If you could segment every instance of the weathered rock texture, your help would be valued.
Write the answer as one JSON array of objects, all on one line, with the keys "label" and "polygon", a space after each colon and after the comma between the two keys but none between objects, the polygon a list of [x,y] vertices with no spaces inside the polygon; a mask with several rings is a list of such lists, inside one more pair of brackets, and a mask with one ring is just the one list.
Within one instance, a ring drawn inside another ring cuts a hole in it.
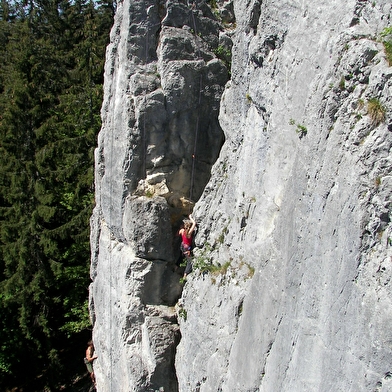
[{"label": "weathered rock texture", "polygon": [[[241,0],[208,2],[217,5],[222,28],[236,29],[220,33],[216,16],[203,1],[166,1],[120,2],[108,50],[103,125],[97,151],[97,204],[92,221],[92,267],[91,306],[94,322],[94,337],[99,357],[96,368],[99,391],[195,391],[247,392],[252,391],[392,391],[392,244],[391,209],[392,179],[392,68],[387,62],[378,34],[391,23],[392,7],[390,0],[368,1],[279,1]],[[173,307],[181,294],[178,275],[171,270],[177,256],[173,237],[181,215],[189,210],[186,198],[198,200],[193,211],[198,223],[194,264],[195,270],[189,277],[177,306]],[[223,48],[232,48],[231,80],[227,83],[220,102],[219,125],[216,119],[222,87],[228,78],[224,64],[213,55]],[[368,103],[375,98],[384,106],[386,116],[379,122],[373,119]],[[217,156],[222,140],[220,125],[226,138],[208,182],[209,170]]]},{"label": "weathered rock texture", "polygon": [[178,384],[174,365],[175,349],[181,337],[174,308],[182,290],[178,265],[179,247],[175,234],[183,217],[190,213],[195,200],[199,198],[210,177],[211,167],[217,158],[224,138],[218,119],[220,99],[230,72],[224,62],[216,57],[220,33],[219,24],[207,4],[192,5],[185,2],[148,0],[119,2],[107,55],[105,73],[105,97],[102,110],[103,127],[100,133],[96,153],[96,206],[91,222],[92,263],[91,310],[94,326],[94,341],[99,357],[95,364],[98,389],[104,391],[148,391],[162,388],[166,391],[178,391]]}]

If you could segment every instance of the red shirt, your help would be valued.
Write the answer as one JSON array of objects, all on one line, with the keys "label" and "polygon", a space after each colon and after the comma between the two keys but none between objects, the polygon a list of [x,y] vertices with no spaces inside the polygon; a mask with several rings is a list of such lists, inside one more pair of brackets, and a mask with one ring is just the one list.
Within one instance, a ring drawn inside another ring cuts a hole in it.
[{"label": "red shirt", "polygon": [[185,231],[181,234],[182,239],[182,243],[187,246],[190,247],[191,247],[192,243],[192,236],[190,236],[190,238],[187,237]]}]

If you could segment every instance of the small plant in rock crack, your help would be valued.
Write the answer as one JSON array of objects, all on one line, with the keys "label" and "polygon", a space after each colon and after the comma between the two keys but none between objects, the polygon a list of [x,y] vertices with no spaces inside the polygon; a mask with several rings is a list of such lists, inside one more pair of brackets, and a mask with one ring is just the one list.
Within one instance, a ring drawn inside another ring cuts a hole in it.
[{"label": "small plant in rock crack", "polygon": [[209,273],[215,275],[225,275],[228,269],[231,265],[231,261],[226,262],[223,264],[218,263],[214,264],[211,257],[208,255],[211,251],[211,244],[206,244],[206,245],[202,252],[201,252],[193,258],[193,266],[194,270],[199,270],[200,274],[205,274]]},{"label": "small plant in rock crack", "polygon": [[255,270],[255,268],[249,263],[242,260],[239,265],[239,268],[244,268],[244,266],[246,267],[248,271],[246,275],[246,279],[250,279],[254,276]]},{"label": "small plant in rock crack", "polygon": [[213,50],[217,57],[220,58],[224,58],[228,57],[229,58],[231,57],[231,53],[230,49],[227,48],[222,45],[220,45],[215,49]]},{"label": "small plant in rock crack", "polygon": [[230,49],[222,45],[220,45],[215,49],[213,51],[218,58],[224,63],[228,70],[232,69],[231,68],[231,60],[232,54]]},{"label": "small plant in rock crack", "polygon": [[344,76],[342,76],[340,81],[339,84],[339,89],[341,90],[345,90],[345,86],[346,88],[345,84],[346,80],[345,80]]},{"label": "small plant in rock crack", "polygon": [[154,191],[150,189],[147,189],[145,193],[145,196],[149,198],[152,198],[154,195]]},{"label": "small plant in rock crack", "polygon": [[221,275],[224,276],[227,274],[228,270],[231,266],[232,261],[228,261],[223,264],[217,263],[219,264],[211,264],[208,270],[209,273],[210,271],[211,277],[211,283],[214,284],[217,282],[217,276]]},{"label": "small plant in rock crack", "polygon": [[193,259],[193,265],[194,269],[199,269],[201,273],[208,272],[211,268],[212,264],[209,258],[207,258],[205,254],[201,254],[199,255]]},{"label": "small plant in rock crack", "polygon": [[185,321],[187,321],[187,313],[186,309],[182,308],[179,311],[179,317],[183,319]]},{"label": "small plant in rock crack", "polygon": [[304,125],[298,124],[297,125],[294,119],[290,119],[289,124],[290,125],[296,125],[296,133],[299,134],[299,138],[301,139],[303,137],[307,134],[307,129]]},{"label": "small plant in rock crack", "polygon": [[206,242],[203,249],[195,254],[192,261],[193,269],[198,269],[202,273],[208,272],[210,269],[212,265],[212,263],[209,256],[210,253],[212,248],[210,244]]},{"label": "small plant in rock crack", "polygon": [[218,263],[217,265],[212,265],[210,271],[211,272],[215,275],[225,275],[231,265],[231,261],[229,261],[222,264]]},{"label": "small plant in rock crack", "polygon": [[303,125],[298,124],[297,123],[296,132],[299,136],[300,139],[306,135],[307,133],[307,128]]},{"label": "small plant in rock crack", "polygon": [[249,271],[247,276],[248,278],[252,278],[253,277],[255,272],[255,268],[249,264],[247,264],[248,268]]},{"label": "small plant in rock crack", "polygon": [[297,124],[297,126],[296,131],[298,135],[299,133],[299,138],[301,139],[303,137],[307,134],[307,128],[303,125]]},{"label": "small plant in rock crack", "polygon": [[372,124],[376,126],[385,121],[386,114],[386,110],[384,106],[383,106],[377,98],[372,98],[368,100],[367,110],[368,108],[368,114],[371,120]]},{"label": "small plant in rock crack", "polygon": [[358,110],[362,110],[364,108],[365,104],[364,100],[361,97],[359,100],[358,98],[357,104]]},{"label": "small plant in rock crack", "polygon": [[380,35],[382,39],[382,43],[383,43],[386,56],[389,65],[392,66],[392,26],[388,26],[390,27],[387,27],[382,31]]},{"label": "small plant in rock crack", "polygon": [[207,0],[207,4],[209,4],[212,9],[216,9],[218,8],[217,1],[215,0]]}]

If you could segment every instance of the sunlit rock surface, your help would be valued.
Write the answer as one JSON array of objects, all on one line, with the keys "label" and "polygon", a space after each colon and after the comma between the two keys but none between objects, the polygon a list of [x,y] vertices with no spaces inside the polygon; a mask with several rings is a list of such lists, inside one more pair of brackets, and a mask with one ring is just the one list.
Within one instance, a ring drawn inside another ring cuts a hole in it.
[{"label": "sunlit rock surface", "polygon": [[[392,242],[391,214],[392,68],[387,62],[379,34],[391,24],[392,8],[390,1],[242,1],[126,1],[119,3],[106,63],[105,99],[102,111],[103,125],[96,154],[96,183],[97,205],[92,218],[92,266],[91,305],[97,354],[96,369],[99,391],[221,391],[225,392],[384,391],[392,390],[392,308],[391,304]],[[198,223],[193,272],[183,287],[176,266],[178,246],[175,235],[182,217],[190,212],[195,201],[194,215]],[[379,103],[383,113],[377,121],[368,102]],[[231,51],[231,74],[227,70],[227,51]]]}]

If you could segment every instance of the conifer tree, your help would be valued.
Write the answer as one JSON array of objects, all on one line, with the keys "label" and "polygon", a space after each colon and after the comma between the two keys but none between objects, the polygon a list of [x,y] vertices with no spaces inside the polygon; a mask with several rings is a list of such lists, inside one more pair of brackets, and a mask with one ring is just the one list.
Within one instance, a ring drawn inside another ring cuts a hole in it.
[{"label": "conifer tree", "polygon": [[53,387],[59,380],[62,367],[60,351],[67,339],[88,326],[87,303],[87,290],[89,282],[89,223],[93,202],[93,152],[100,123],[99,115],[102,97],[104,53],[113,16],[113,3],[98,7],[92,2],[39,0],[23,6],[17,3],[8,3],[3,0],[0,10],[0,49],[3,61],[0,67],[0,279],[1,342],[8,342],[0,347],[0,385],[9,375],[19,379],[44,371],[45,386]]}]

